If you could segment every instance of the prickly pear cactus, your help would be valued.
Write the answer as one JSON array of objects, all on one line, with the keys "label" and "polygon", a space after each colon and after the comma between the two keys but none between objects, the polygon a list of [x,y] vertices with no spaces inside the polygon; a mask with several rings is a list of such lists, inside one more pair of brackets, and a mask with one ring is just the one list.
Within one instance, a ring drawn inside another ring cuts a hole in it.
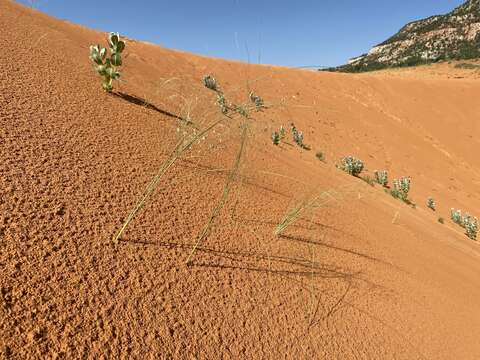
[{"label": "prickly pear cactus", "polygon": [[90,46],[90,59],[93,63],[96,71],[102,78],[102,86],[105,91],[110,92],[113,90],[113,80],[118,80],[121,74],[118,69],[122,64],[121,54],[125,48],[125,42],[121,40],[119,34],[111,32],[108,36],[108,44],[110,52],[110,57],[107,57],[107,49],[99,46],[101,45],[94,45]]}]

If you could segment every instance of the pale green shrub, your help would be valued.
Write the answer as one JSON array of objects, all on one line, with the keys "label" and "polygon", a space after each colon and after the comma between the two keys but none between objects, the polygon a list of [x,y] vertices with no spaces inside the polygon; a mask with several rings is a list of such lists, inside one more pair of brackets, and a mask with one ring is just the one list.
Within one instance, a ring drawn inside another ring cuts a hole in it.
[{"label": "pale green shrub", "polygon": [[102,86],[105,91],[110,92],[113,90],[113,80],[118,80],[121,75],[118,68],[122,65],[122,61],[121,54],[125,47],[125,42],[120,39],[120,34],[111,32],[108,36],[108,42],[110,53],[110,57],[107,57],[107,49],[99,46],[101,45],[94,45],[90,46],[90,59],[94,64],[95,69],[102,78]]},{"label": "pale green shrub", "polygon": [[388,172],[385,170],[377,171],[376,169],[374,172],[375,180],[376,182],[384,187],[387,187],[388,183]]},{"label": "pale green shrub", "polygon": [[341,164],[340,168],[344,171],[348,173],[353,176],[358,176],[362,171],[364,167],[364,164],[362,160],[354,158],[353,156],[346,156],[341,159]]}]

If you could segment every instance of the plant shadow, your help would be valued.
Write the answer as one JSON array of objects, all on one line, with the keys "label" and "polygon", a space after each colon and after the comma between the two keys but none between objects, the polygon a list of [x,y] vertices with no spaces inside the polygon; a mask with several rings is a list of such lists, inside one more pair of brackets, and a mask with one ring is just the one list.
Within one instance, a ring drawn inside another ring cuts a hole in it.
[{"label": "plant shadow", "polygon": [[153,104],[152,104],[145,99],[132,95],[121,92],[112,92],[111,95],[118,98],[135,105],[143,107],[150,110],[155,111],[163,115],[183,121],[188,121],[181,117],[177,115],[167,111],[159,108]]}]

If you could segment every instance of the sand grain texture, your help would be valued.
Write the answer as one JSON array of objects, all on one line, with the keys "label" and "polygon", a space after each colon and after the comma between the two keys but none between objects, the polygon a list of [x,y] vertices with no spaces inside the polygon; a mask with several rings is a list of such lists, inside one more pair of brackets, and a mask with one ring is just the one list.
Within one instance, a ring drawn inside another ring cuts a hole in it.
[{"label": "sand grain texture", "polygon": [[[64,22],[5,0],[0,0],[0,285],[0,357],[8,359],[65,358],[216,359],[480,359],[479,247],[448,220],[450,206],[480,215],[480,112],[478,72],[447,64],[359,75],[321,73],[208,59],[131,40],[127,44],[123,81],[115,88],[124,96],[105,95],[87,57],[89,44],[104,43],[106,35]],[[201,76],[212,72],[233,102],[245,101],[251,88],[272,106],[249,122],[249,136],[239,169],[228,198],[208,237],[201,243],[190,267],[184,263],[221,195],[240,146],[240,119],[224,122],[174,164],[117,247],[110,240],[184,131],[193,131],[179,119],[189,117],[201,127],[219,118],[213,94],[201,85]],[[379,186],[373,187],[334,168],[335,159],[351,154],[366,161],[368,171],[389,169],[391,178],[406,175],[413,177],[411,197],[418,205],[416,210],[386,195]],[[333,189],[334,201],[306,214],[278,239],[271,235],[287,209],[307,195]],[[286,144],[275,148],[269,139],[273,130],[294,121],[313,150],[307,151]],[[437,214],[426,209],[425,201],[430,194],[438,203]],[[315,151],[325,152],[326,165],[315,159]],[[443,226],[436,221],[440,215],[447,220]]]}]

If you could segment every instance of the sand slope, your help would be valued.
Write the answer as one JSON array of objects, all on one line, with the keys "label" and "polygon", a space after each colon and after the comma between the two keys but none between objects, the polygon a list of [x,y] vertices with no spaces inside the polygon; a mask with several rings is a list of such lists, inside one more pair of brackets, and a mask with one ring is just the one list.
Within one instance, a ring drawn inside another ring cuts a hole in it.
[{"label": "sand slope", "polygon": [[[480,285],[480,251],[449,219],[450,206],[480,215],[480,131],[479,72],[457,69],[448,64],[360,75],[320,73],[265,66],[257,66],[200,57],[128,40],[123,81],[115,88],[125,96],[106,96],[88,60],[88,45],[105,42],[105,35],[51,18],[8,1],[0,0],[0,290],[0,353],[2,358],[280,359],[480,359]],[[188,117],[201,128],[219,118],[213,94],[201,85],[201,76],[212,72],[233,102],[245,101],[251,88],[271,105],[264,113],[252,113],[244,157],[227,201],[207,239],[201,245],[190,267],[184,262],[216,204],[240,148],[241,118],[224,122],[174,164],[118,246],[112,245],[111,238],[183,132],[193,131],[179,119]],[[391,177],[411,175],[415,210],[385,194],[379,186],[373,187],[334,168],[339,157],[350,154],[365,160],[368,174],[377,169],[388,169]],[[287,209],[300,200],[329,189],[333,201],[304,215],[278,239],[271,234]],[[292,121],[304,133],[311,152],[286,144],[275,148],[270,141],[271,131]],[[430,212],[424,204],[429,194],[438,201],[437,213]],[[317,150],[326,153],[326,164],[314,158]],[[439,215],[446,219],[444,226],[437,222]]]}]

